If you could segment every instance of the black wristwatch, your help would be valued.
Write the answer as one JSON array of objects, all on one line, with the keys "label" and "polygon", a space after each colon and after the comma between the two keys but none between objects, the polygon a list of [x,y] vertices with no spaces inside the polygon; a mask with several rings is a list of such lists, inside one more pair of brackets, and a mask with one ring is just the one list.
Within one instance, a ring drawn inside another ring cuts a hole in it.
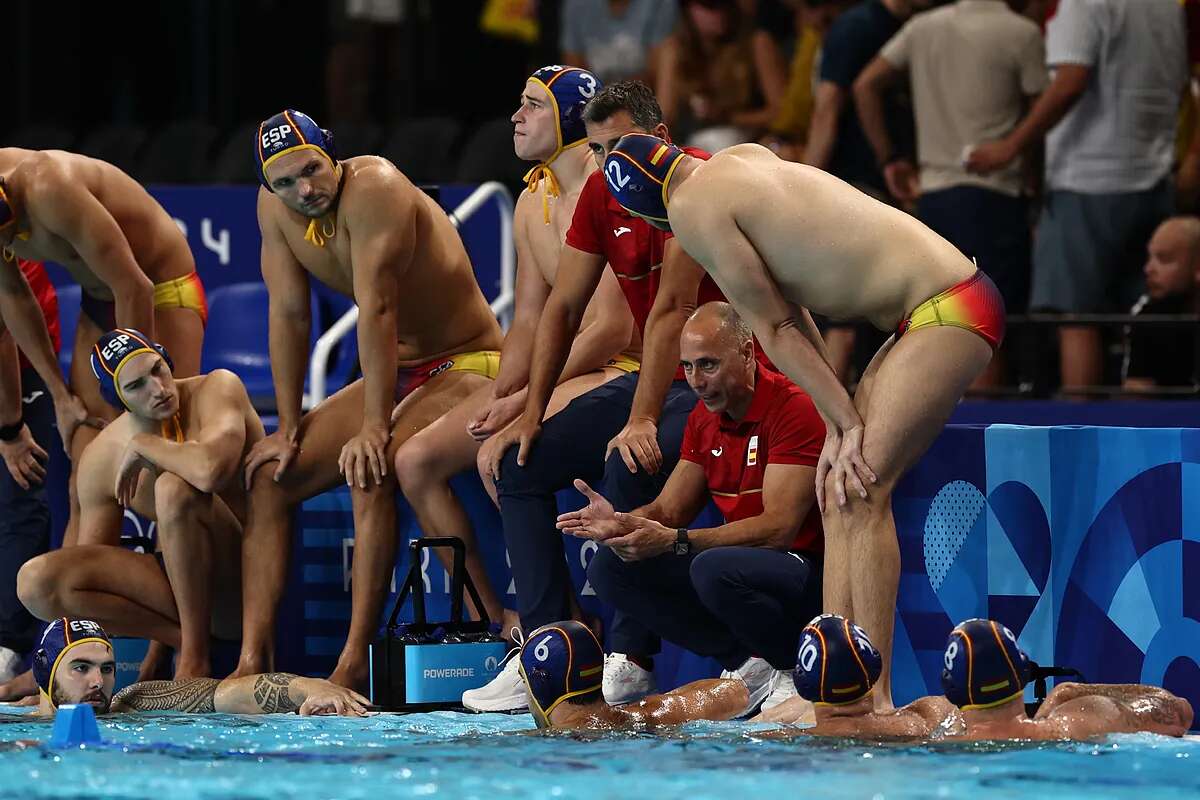
[{"label": "black wristwatch", "polygon": [[678,556],[685,556],[690,554],[691,546],[687,528],[678,528],[674,548],[674,554]]},{"label": "black wristwatch", "polygon": [[9,442],[14,441],[19,435],[24,424],[23,419],[19,419],[15,424],[0,426],[0,441]]}]

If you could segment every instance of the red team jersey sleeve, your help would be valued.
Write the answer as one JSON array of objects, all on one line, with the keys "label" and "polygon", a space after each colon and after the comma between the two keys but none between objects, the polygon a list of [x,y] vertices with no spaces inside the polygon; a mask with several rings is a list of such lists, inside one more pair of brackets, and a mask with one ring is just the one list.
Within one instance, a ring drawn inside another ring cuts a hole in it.
[{"label": "red team jersey sleeve", "polygon": [[824,443],[825,435],[825,426],[810,397],[796,392],[781,393],[781,401],[768,417],[771,426],[767,464],[816,466]]}]

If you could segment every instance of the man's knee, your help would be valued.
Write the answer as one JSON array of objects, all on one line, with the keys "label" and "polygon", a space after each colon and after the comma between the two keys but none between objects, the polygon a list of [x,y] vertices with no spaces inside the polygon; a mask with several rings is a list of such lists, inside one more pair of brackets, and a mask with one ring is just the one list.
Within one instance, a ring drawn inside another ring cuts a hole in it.
[{"label": "man's knee", "polygon": [[553,479],[549,470],[544,469],[544,460],[539,458],[533,453],[527,454],[526,463],[523,467],[517,463],[518,446],[513,445],[504,455],[500,464],[500,477],[496,484],[500,496],[519,494],[553,493],[558,487],[554,483],[561,483],[565,480],[561,477]]},{"label": "man's knee", "polygon": [[18,571],[17,580],[17,596],[20,601],[31,613],[40,618],[55,615],[49,612],[57,603],[57,591],[65,586],[56,563],[62,560],[54,558],[54,554],[46,554],[27,561]]},{"label": "man's knee", "polygon": [[622,582],[622,574],[625,570],[625,562],[615,555],[610,548],[601,546],[590,560],[587,570],[587,578],[598,597],[607,602],[612,603],[614,598],[619,594],[618,588]]},{"label": "man's knee", "polygon": [[689,575],[694,588],[699,597],[706,599],[722,593],[729,585],[730,573],[728,560],[722,550],[725,548],[714,548],[700,552],[694,557],[689,567]]},{"label": "man's knee", "polygon": [[649,474],[639,465],[636,472],[631,472],[618,451],[614,450],[606,460],[604,474],[603,493],[619,511],[628,511],[651,502],[657,497],[662,487],[662,474],[654,475]]},{"label": "man's knee", "polygon": [[204,496],[202,492],[174,473],[164,472],[155,480],[154,489],[156,517],[160,527],[166,522],[180,519],[186,516],[196,513]]},{"label": "man's knee", "polygon": [[426,485],[435,478],[436,456],[435,448],[426,443],[425,437],[418,435],[408,440],[396,453],[394,460],[395,475],[401,491],[408,495],[413,489]]}]

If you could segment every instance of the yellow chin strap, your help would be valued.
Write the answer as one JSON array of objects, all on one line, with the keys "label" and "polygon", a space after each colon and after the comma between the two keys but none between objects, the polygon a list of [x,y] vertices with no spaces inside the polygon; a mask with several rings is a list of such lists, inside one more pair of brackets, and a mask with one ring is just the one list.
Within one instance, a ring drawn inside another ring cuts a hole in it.
[{"label": "yellow chin strap", "polygon": [[328,240],[336,235],[336,217],[333,213],[318,219],[311,219],[303,239],[317,247],[323,248]]},{"label": "yellow chin strap", "polygon": [[549,204],[549,196],[559,197],[561,191],[559,182],[550,166],[562,152],[585,143],[586,139],[581,139],[573,143],[561,147],[547,160],[538,164],[526,173],[523,179],[527,183],[527,188],[530,193],[536,192],[539,181],[542,186],[543,222],[548,225],[550,221]]}]

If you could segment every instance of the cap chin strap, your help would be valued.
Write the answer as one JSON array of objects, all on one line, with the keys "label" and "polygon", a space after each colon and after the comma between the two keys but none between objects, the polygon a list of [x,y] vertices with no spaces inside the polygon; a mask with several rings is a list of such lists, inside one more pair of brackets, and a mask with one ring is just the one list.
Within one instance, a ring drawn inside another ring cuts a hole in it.
[{"label": "cap chin strap", "polygon": [[[333,238],[336,234],[336,213],[332,211],[321,217],[310,219],[304,238],[309,243],[321,248],[325,247],[327,240]],[[343,173],[341,162],[335,162],[334,167],[335,175],[338,181],[338,195],[340,198],[341,184]]]},{"label": "cap chin strap", "polygon": [[543,218],[544,224],[549,224],[550,220],[548,196],[559,197],[561,190],[559,181],[551,168],[552,163],[565,151],[585,143],[587,139],[581,139],[575,142],[558,148],[551,157],[535,166],[526,173],[523,179],[527,183],[527,188],[530,193],[536,192],[539,181],[542,185],[542,196]]}]

